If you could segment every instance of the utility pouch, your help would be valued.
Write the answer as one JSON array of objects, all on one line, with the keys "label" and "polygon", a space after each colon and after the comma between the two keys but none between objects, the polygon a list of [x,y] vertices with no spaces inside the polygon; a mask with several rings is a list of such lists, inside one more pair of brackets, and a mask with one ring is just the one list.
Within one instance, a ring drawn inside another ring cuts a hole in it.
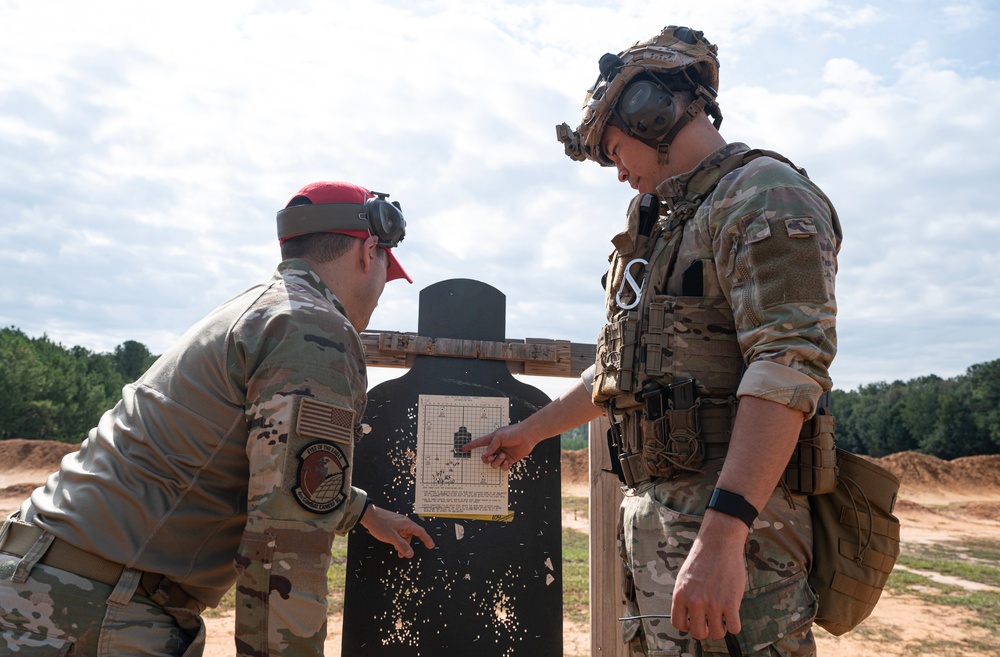
[{"label": "utility pouch", "polygon": [[638,315],[635,311],[623,314],[603,327],[597,341],[597,355],[593,391],[593,402],[600,405],[613,398],[632,393],[634,388],[634,374],[635,352],[638,335]]},{"label": "utility pouch", "polygon": [[660,388],[650,390],[642,394],[645,405],[645,410],[641,424],[642,440],[642,457],[649,474],[654,477],[672,478],[684,472],[699,472],[704,461],[704,444],[700,437],[699,407],[701,402],[696,399],[694,379],[685,379]]},{"label": "utility pouch", "polygon": [[816,592],[820,603],[815,623],[836,636],[851,630],[868,617],[875,607],[900,551],[900,524],[893,511],[900,483],[897,477],[880,466],[852,453],[838,449],[836,488],[832,493],[810,497],[810,506],[814,538],[812,568],[808,576],[808,582]]},{"label": "utility pouch", "polygon": [[798,442],[783,477],[784,482],[791,491],[806,495],[823,495],[834,492],[837,485],[837,451],[835,445],[835,419],[828,409],[820,407],[811,419],[803,424]]},{"label": "utility pouch", "polygon": [[742,354],[738,344],[732,312],[725,297],[677,297],[657,295],[650,302],[642,339],[641,366],[646,377],[674,379],[695,378],[700,394],[717,395],[729,395],[738,388],[744,363]]}]

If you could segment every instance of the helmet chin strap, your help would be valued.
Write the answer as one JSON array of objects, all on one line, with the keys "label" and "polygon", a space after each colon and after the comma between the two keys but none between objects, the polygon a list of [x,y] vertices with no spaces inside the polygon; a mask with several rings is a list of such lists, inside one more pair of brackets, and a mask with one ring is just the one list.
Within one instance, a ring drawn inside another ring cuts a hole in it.
[{"label": "helmet chin strap", "polygon": [[637,139],[657,150],[659,164],[667,164],[669,160],[669,149],[676,135],[689,123],[707,108],[707,113],[714,119],[713,123],[717,130],[722,123],[722,116],[710,93],[706,91],[704,87],[698,86],[695,91],[696,99],[688,105],[684,112],[675,122],[668,131],[659,141],[643,138],[633,135]]}]

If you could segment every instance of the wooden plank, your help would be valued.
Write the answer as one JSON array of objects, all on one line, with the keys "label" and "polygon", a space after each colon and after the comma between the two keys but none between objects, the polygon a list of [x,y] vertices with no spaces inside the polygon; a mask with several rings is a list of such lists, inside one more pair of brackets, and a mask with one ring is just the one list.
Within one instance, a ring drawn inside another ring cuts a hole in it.
[{"label": "wooden plank", "polygon": [[411,333],[380,331],[365,331],[361,335],[368,365],[375,367],[411,367],[415,356],[419,355],[506,361],[510,370],[514,373],[538,376],[577,377],[594,362],[597,346],[590,344],[578,344],[563,340],[528,338],[522,341],[513,340],[499,341],[430,338]]},{"label": "wooden plank", "polygon": [[[578,373],[574,375],[571,368],[572,360],[572,345],[569,341],[532,338],[525,338],[526,346],[539,348],[538,354],[544,353],[552,358],[542,359],[533,358],[523,361],[523,373],[527,375],[540,376],[578,376]],[[543,346],[545,351],[540,351]]]},{"label": "wooden plank", "polygon": [[362,332],[361,337],[365,352],[366,361],[368,366],[377,367],[409,367],[410,365],[406,354],[395,351],[382,351],[379,346],[381,332]]},{"label": "wooden plank", "polygon": [[589,507],[590,535],[590,595],[591,657],[628,657],[628,650],[621,638],[621,624],[617,619],[623,616],[625,609],[621,585],[620,560],[617,549],[617,527],[621,502],[623,498],[618,477],[603,471],[611,468],[606,436],[609,425],[608,419],[603,416],[590,422],[589,431],[590,494]]}]

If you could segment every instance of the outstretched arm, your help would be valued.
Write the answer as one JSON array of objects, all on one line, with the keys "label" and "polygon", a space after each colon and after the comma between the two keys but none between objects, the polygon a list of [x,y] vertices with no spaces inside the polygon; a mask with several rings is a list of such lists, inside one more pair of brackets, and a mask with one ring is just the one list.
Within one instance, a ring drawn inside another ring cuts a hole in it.
[{"label": "outstretched arm", "polygon": [[514,463],[528,455],[538,443],[547,438],[553,437],[593,420],[601,415],[601,409],[593,404],[591,394],[581,380],[558,398],[545,406],[522,422],[502,427],[491,433],[471,441],[462,447],[466,453],[474,448],[488,446],[482,456],[482,461],[494,468],[509,470]]}]

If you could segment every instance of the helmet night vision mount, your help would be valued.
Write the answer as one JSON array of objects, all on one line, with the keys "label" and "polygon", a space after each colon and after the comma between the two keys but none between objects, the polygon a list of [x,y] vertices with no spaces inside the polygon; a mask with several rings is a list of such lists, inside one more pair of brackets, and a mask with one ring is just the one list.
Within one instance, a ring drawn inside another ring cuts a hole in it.
[{"label": "helmet night vision mount", "polygon": [[386,200],[390,194],[372,191],[373,197],[362,203],[327,203],[295,205],[278,211],[277,216],[278,239],[282,241],[289,238],[311,233],[351,231],[365,231],[377,237],[379,246],[392,248],[405,238],[405,220],[398,202],[390,202]]}]

